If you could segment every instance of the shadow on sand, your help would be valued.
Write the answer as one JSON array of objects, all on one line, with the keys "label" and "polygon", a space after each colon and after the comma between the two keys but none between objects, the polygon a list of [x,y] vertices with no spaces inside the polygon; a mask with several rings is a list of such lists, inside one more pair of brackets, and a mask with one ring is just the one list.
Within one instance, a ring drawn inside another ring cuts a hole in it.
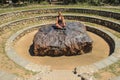
[{"label": "shadow on sand", "polygon": [[32,56],[34,56],[34,50],[33,52],[34,47],[33,44],[31,44],[29,50],[29,54]]}]

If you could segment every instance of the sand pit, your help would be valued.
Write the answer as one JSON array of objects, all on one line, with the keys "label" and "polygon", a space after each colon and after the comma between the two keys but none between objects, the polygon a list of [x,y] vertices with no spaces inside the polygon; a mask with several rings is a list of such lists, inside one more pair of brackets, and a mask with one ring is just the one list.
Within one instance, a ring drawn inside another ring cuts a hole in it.
[{"label": "sand pit", "polygon": [[89,36],[92,38],[93,42],[93,47],[92,52],[91,52],[88,54],[73,56],[63,56],[57,57],[43,56],[45,57],[37,56],[31,56],[29,52],[29,49],[32,44],[32,41],[34,36],[37,31],[37,30],[30,33],[27,34],[21,38],[15,43],[14,47],[19,56],[20,56],[34,63],[42,65],[47,65],[51,66],[52,69],[60,69],[58,70],[67,69],[69,70],[75,68],[77,66],[82,66],[91,64],[101,60],[107,57],[108,57],[109,53],[109,46],[102,38],[95,34],[90,32],[88,32]]}]

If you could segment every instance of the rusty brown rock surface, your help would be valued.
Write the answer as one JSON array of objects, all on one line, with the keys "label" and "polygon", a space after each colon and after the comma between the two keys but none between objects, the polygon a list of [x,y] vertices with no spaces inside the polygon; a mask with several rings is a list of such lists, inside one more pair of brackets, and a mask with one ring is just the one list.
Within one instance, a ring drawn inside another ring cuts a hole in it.
[{"label": "rusty brown rock surface", "polygon": [[68,56],[73,55],[77,55],[90,52],[92,49],[92,45],[93,41],[92,40],[89,36],[86,31],[86,29],[84,25],[78,22],[67,22],[66,25],[65,29],[56,29],[54,25],[54,24],[45,25],[45,26],[40,28],[36,34],[35,34],[33,42],[34,48],[34,55],[39,55],[43,56],[47,55],[52,56],[57,56],[66,55]]}]

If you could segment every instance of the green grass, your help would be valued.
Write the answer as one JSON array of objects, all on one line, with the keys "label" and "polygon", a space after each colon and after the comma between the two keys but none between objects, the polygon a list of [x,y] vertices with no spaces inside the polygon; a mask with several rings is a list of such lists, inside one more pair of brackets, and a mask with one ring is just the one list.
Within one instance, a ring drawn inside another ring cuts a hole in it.
[{"label": "green grass", "polygon": [[115,76],[120,76],[120,60],[111,65],[98,71],[99,72],[94,73],[94,75],[97,80],[102,80],[100,79],[105,76],[100,75],[105,72],[106,72],[110,73]]},{"label": "green grass", "polygon": [[120,38],[120,33],[113,30],[107,27],[93,23],[87,22],[82,22],[85,24],[89,25],[93,27],[97,27],[108,31],[115,35],[116,37]]},{"label": "green grass", "polygon": [[116,76],[120,76],[120,60],[115,63],[101,70],[105,71],[110,72],[116,75]]},{"label": "green grass", "polygon": [[[15,16],[13,16],[13,17],[9,19],[10,18],[6,19],[4,19],[0,22],[0,26],[1,25],[5,23],[9,23],[10,21],[14,21],[28,18],[33,17],[43,16],[48,15],[58,15],[55,13],[52,13],[48,14],[35,14],[27,15],[23,15],[19,16],[21,15]],[[81,16],[86,16],[96,18],[104,19],[110,21],[116,22],[119,23],[120,21],[120,20],[118,20],[111,18],[101,16],[97,15],[89,14],[75,13],[71,12],[71,13],[64,12],[66,13],[63,13],[63,15],[69,15],[67,14],[71,15],[75,15],[76,17],[76,15]]]},{"label": "green grass", "polygon": [[[18,25],[6,30],[1,34],[3,35],[0,35],[0,36],[2,39],[0,44],[0,48],[1,54],[0,52],[0,58],[4,58],[4,61],[0,61],[0,64],[5,66],[4,67],[4,68],[12,70],[14,68],[15,69],[19,69],[24,71],[24,75],[27,75],[25,76],[30,75],[32,75],[30,74],[34,75],[38,73],[27,70],[24,68],[20,66],[10,59],[5,53],[5,44],[8,38],[13,34],[22,29],[30,26],[39,25],[43,23],[48,23],[52,20],[46,20],[48,21],[41,20],[43,21],[38,21],[31,23],[27,23],[24,25]],[[24,77],[23,76],[22,74],[21,76],[21,74],[17,72],[11,71],[12,73],[17,75],[18,76]],[[12,67],[10,66],[12,65],[7,63],[11,63],[9,62],[14,63],[14,66]],[[1,57],[2,55],[5,57]]]},{"label": "green grass", "polygon": [[101,77],[101,75],[100,74],[96,72],[95,74],[94,72],[94,77],[98,79],[102,78]]},{"label": "green grass", "polygon": [[115,6],[117,7],[109,6],[111,7],[107,6],[108,7],[100,6],[96,6],[82,5],[44,5],[36,4],[32,4],[27,6],[22,7],[18,7],[4,8],[0,8],[0,14],[3,13],[16,11],[25,10],[39,9],[42,8],[82,8],[89,9],[100,10],[104,10],[114,12],[120,12],[120,6]]}]

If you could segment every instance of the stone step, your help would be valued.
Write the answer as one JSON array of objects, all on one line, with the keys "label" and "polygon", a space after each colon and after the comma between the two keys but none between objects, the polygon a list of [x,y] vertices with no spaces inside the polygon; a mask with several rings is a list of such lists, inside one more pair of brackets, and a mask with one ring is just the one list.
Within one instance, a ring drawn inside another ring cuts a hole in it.
[{"label": "stone step", "polygon": [[112,78],[109,80],[120,80],[120,76]]},{"label": "stone step", "polygon": [[[69,15],[82,16],[90,17],[102,19],[114,22],[120,23],[120,20],[115,19],[107,17],[105,17],[97,15],[88,14],[76,13],[69,13],[65,12],[65,14],[63,11],[63,15]],[[0,24],[0,26],[2,26],[8,23],[21,20],[24,19],[33,18],[34,17],[38,17],[38,15],[38,14],[35,15],[34,13],[32,17],[32,15],[24,17],[18,18],[20,17],[16,18],[13,18],[13,19],[9,21],[8,19],[8,21],[4,21],[4,22]],[[39,16],[49,16],[47,15],[57,16],[57,14],[55,13],[51,13],[47,14],[40,14]]]},{"label": "stone step", "polygon": [[78,77],[72,72],[68,70],[56,70],[50,73],[50,74],[43,77],[43,80],[80,80],[80,78]]},{"label": "stone step", "polygon": [[13,80],[17,79],[17,76],[14,75],[3,71],[0,71],[0,80]]},{"label": "stone step", "polygon": [[[78,16],[83,16],[96,18],[105,20],[114,22],[119,23],[120,23],[120,20],[115,19],[107,17],[105,17],[97,15],[88,14],[76,13],[64,13],[63,11],[63,15],[67,15]],[[55,13],[51,13],[49,14],[42,14],[39,16],[49,16],[49,15],[53,16],[57,16],[57,14]]]},{"label": "stone step", "polygon": [[114,30],[104,26],[98,24],[87,22],[82,22],[83,24],[97,28],[102,28],[100,29],[106,30],[110,32],[116,36],[116,37],[120,38],[120,33]]},{"label": "stone step", "polygon": [[[92,15],[85,14],[71,13],[63,13],[63,15],[70,16],[70,15],[75,16],[82,16],[89,17],[93,18],[100,19],[112,22],[119,24],[120,24],[120,20],[118,20],[111,18],[103,17],[95,15],[96,16]],[[17,22],[24,20],[30,19],[31,18],[35,18],[33,17],[28,18],[30,17],[25,17],[27,18],[17,19],[16,21],[16,19],[7,23],[0,25],[0,29],[1,28],[6,25]],[[57,16],[57,14],[53,13],[49,14],[41,14],[40,16],[36,16],[34,17],[47,16]]]},{"label": "stone step", "polygon": [[40,73],[36,75],[29,79],[30,80],[81,80],[81,78],[74,74],[72,71],[68,70],[53,70],[53,71],[47,74],[43,74],[41,75]]},{"label": "stone step", "polygon": [[[52,5],[54,6],[48,5],[41,5],[37,4],[39,5],[34,4],[36,5],[32,5],[30,6],[31,5],[24,7],[22,7],[18,9],[19,8],[13,8],[15,7],[11,8],[0,9],[0,14],[1,14],[12,12],[21,11],[25,10],[23,11],[27,10],[31,10],[32,8],[32,10],[39,9],[54,8],[74,8],[87,9],[99,10],[102,11],[100,10],[105,11],[114,12],[118,12],[119,14],[120,10],[120,9],[119,5],[118,7],[114,6],[116,7],[110,6],[105,7],[107,6],[97,6],[99,7],[95,6],[86,6],[72,5],[62,5],[64,6],[58,5]],[[34,8],[32,7],[34,6]]]}]

